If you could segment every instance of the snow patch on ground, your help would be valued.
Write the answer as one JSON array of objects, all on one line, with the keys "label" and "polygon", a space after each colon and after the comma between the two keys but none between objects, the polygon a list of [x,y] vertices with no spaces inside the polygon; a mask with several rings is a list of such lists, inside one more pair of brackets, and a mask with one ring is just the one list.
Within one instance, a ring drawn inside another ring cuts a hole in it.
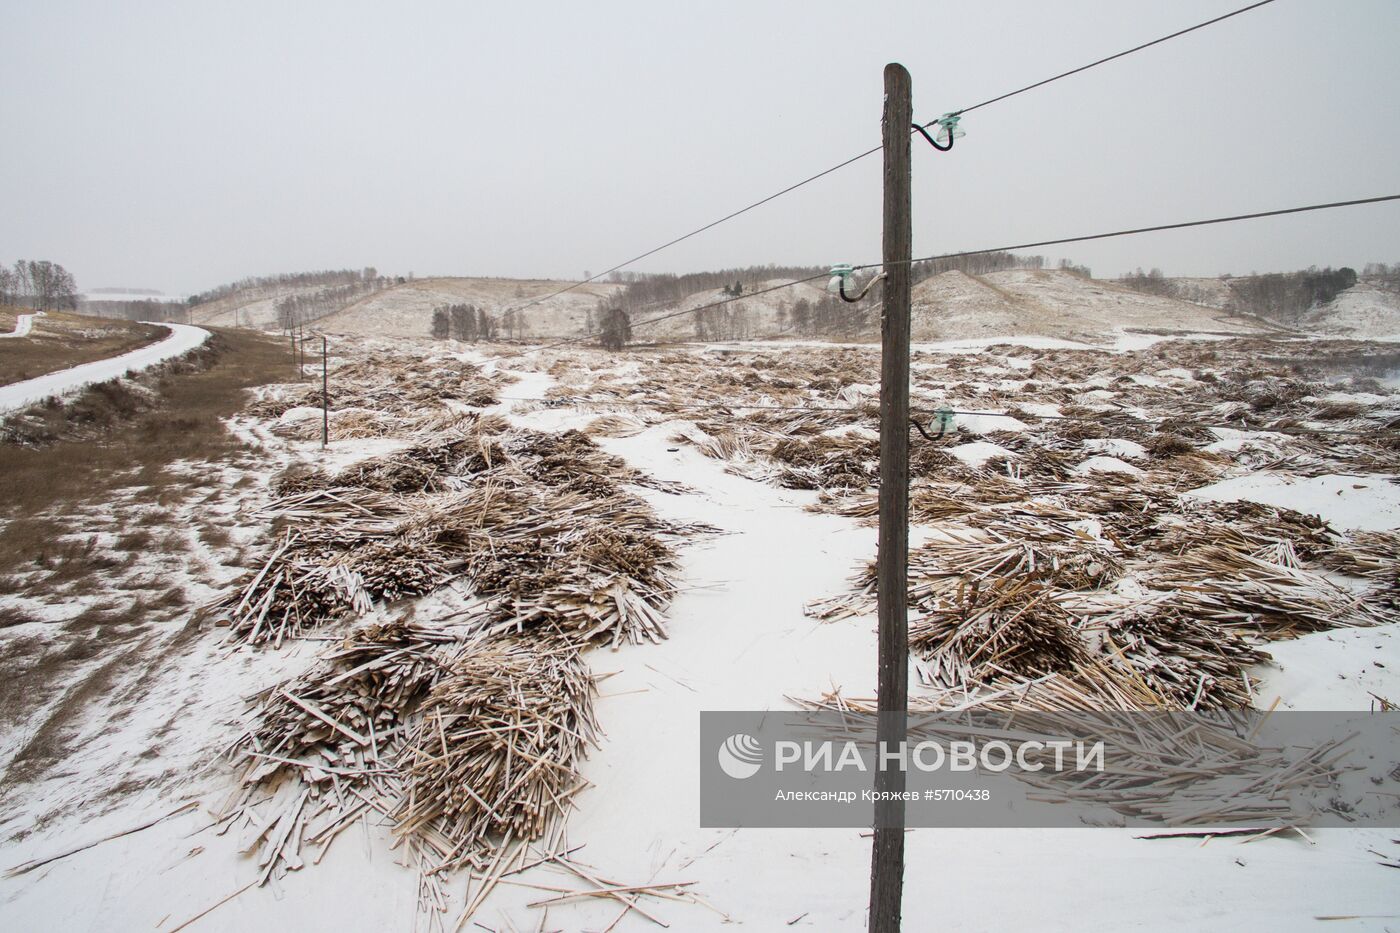
[{"label": "snow patch on ground", "polygon": [[1147,456],[1147,451],[1141,444],[1125,439],[1090,439],[1085,441],[1083,445],[1086,450],[1104,454],[1110,457],[1128,460],[1144,460]]},{"label": "snow patch on ground", "polygon": [[989,460],[1014,458],[1014,454],[1005,448],[993,443],[979,441],[962,444],[948,448],[949,452],[970,466],[980,466]]},{"label": "snow patch on ground", "polygon": [[1078,465],[1073,472],[1080,475],[1096,473],[1120,473],[1138,476],[1143,474],[1143,470],[1115,457],[1107,456],[1096,456],[1087,459]]},{"label": "snow patch on ground", "polygon": [[1400,486],[1390,481],[1390,477],[1375,475],[1325,475],[1313,477],[1296,477],[1264,471],[1223,481],[1191,491],[1186,494],[1217,501],[1250,501],[1293,509],[1306,514],[1318,515],[1338,529],[1385,530],[1400,528]]}]

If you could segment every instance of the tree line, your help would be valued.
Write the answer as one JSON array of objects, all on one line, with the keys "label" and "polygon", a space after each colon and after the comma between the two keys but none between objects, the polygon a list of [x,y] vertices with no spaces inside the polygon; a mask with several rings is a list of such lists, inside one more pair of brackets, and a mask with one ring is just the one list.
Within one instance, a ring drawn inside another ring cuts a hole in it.
[{"label": "tree line", "polygon": [[387,280],[382,279],[373,266],[357,270],[349,269],[312,271],[248,277],[192,295],[188,299],[188,303],[193,306],[222,298],[244,290],[317,285],[342,286]]},{"label": "tree line", "polygon": [[188,306],[184,301],[152,298],[133,300],[104,300],[99,299],[79,301],[79,310],[85,314],[134,321],[170,321],[185,322],[188,317]]},{"label": "tree line", "polygon": [[[1312,267],[1305,270],[1280,273],[1252,274],[1240,277],[1224,275],[1219,278],[1228,288],[1229,310],[1251,313],[1286,321],[1296,321],[1314,307],[1328,303],[1356,284],[1358,276],[1353,268]],[[1119,277],[1119,283],[1140,292],[1182,300],[1206,303],[1206,297],[1195,283],[1176,281],[1166,277],[1158,267],[1145,272],[1140,267]],[[1382,282],[1390,268],[1381,263],[1366,266],[1366,273]],[[1394,267],[1395,282],[1400,283],[1400,263]]]},{"label": "tree line", "polygon": [[274,305],[279,327],[285,331],[316,320],[343,309],[361,296],[379,290],[386,280],[378,277],[368,277],[342,284],[329,286],[312,292],[295,293],[279,299]]},{"label": "tree line", "polygon": [[[587,332],[594,333],[596,320],[607,323],[615,310],[629,317],[636,312],[648,312],[679,303],[700,291],[718,290],[727,298],[739,298],[756,290],[762,282],[774,279],[804,279],[823,276],[830,268],[825,266],[783,266],[771,264],[682,274],[612,273],[608,280],[625,286],[617,294],[600,300],[595,310],[588,313]],[[836,296],[815,300],[801,299],[790,307],[781,305],[777,313],[779,330],[806,336],[832,336],[852,338],[868,333],[873,325],[865,308],[840,301]],[[1008,252],[991,252],[972,256],[942,258],[916,263],[911,267],[912,284],[947,271],[961,271],[973,276],[1017,268],[1042,269],[1046,263],[1045,256],[1025,256]],[[750,310],[740,301],[718,307],[698,310],[693,317],[696,340],[733,340],[759,336]],[[1062,260],[1060,268],[1088,278],[1090,269]],[[613,318],[617,330],[621,330],[621,318]]]},{"label": "tree line", "polygon": [[485,310],[470,304],[448,304],[433,308],[430,330],[432,336],[436,339],[453,339],[471,342],[494,339],[496,335],[495,324]]},{"label": "tree line", "polygon": [[1357,273],[1347,266],[1337,269],[1312,267],[1307,270],[1290,273],[1272,273],[1231,280],[1230,287],[1238,309],[1286,320],[1297,320],[1314,306],[1329,303],[1344,291],[1356,285]]},{"label": "tree line", "polygon": [[1400,290],[1400,262],[1392,264],[1380,263],[1368,263],[1363,269],[1362,276],[1374,284],[1384,288],[1395,290]]},{"label": "tree line", "polygon": [[0,304],[29,307],[39,311],[62,310],[76,310],[78,295],[74,277],[61,265],[45,260],[34,261],[18,260],[9,269],[0,265]]}]

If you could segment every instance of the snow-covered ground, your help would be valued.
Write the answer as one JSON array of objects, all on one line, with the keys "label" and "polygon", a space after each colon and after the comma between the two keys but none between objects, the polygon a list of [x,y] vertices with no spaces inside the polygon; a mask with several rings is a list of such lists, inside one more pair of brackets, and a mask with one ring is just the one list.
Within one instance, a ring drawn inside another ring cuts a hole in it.
[{"label": "snow-covered ground", "polygon": [[95,361],[0,387],[0,412],[24,408],[52,397],[65,395],[89,385],[121,377],[131,372],[145,369],[188,352],[202,344],[210,335],[204,328],[172,323],[142,322],[166,328],[172,333],[160,341],[107,359]]},{"label": "snow-covered ground", "polygon": [[[682,549],[687,587],[667,612],[670,638],[661,644],[593,650],[587,659],[603,680],[597,714],[606,735],[583,769],[594,786],[578,795],[568,834],[579,860],[626,884],[688,880],[716,909],[665,901],[645,905],[674,930],[864,930],[870,842],[856,830],[720,830],[699,828],[696,756],[701,710],[791,708],[787,696],[811,697],[837,688],[851,697],[872,695],[875,676],[874,622],[870,615],[825,625],[802,613],[809,599],[841,591],[852,569],[875,552],[875,531],[855,520],[803,510],[816,493],[779,489],[744,478],[670,437],[694,424],[677,420],[653,425],[630,437],[599,439],[605,449],[658,479],[684,484],[688,493],[642,492],[663,517],[713,523],[726,532]],[[1392,830],[1326,830],[1241,844],[1237,839],[1141,841],[1129,829],[915,830],[908,835],[905,929],[1117,931],[1126,929],[1250,931],[1312,929],[1327,920],[1345,930],[1394,930],[1397,912],[1393,870],[1377,865],[1375,854],[1400,855]],[[323,860],[268,888],[250,888],[259,873],[232,837],[213,834],[206,812],[192,810],[15,878],[0,880],[0,914],[11,929],[172,930],[198,916],[193,930],[410,928],[417,898],[418,873],[398,864],[385,826],[349,834]],[[1278,697],[1291,708],[1367,709],[1370,693],[1400,697],[1400,641],[1391,626],[1317,634],[1270,647],[1280,664],[1256,672],[1261,706]],[[1386,478],[1322,476],[1287,483],[1265,472],[1197,489],[1202,497],[1274,502],[1319,515],[1342,528],[1400,528],[1400,499]],[[163,798],[149,793],[112,812],[45,825],[1,849],[0,868],[59,852],[164,815],[188,792],[201,792],[212,808],[220,785],[217,768]],[[555,906],[546,916],[526,906],[551,892],[510,883],[498,887],[473,921],[486,930],[603,930],[622,912],[614,902],[587,902]],[[598,412],[572,407],[541,409],[507,400],[498,409],[522,425],[555,430],[584,427]],[[1091,445],[1099,467],[1141,459],[1140,445],[1108,437]],[[541,398],[555,380],[538,369],[520,367],[511,399]],[[235,716],[237,694],[249,689],[236,671],[228,684],[215,677],[216,710]],[[964,460],[1012,455],[1009,450],[973,439],[951,450]],[[512,880],[529,885],[571,887],[569,879],[541,866]],[[336,463],[383,448],[381,441],[333,444]],[[614,929],[643,930],[654,924],[632,913]],[[458,878],[450,888],[460,898],[466,882]]]},{"label": "snow-covered ground", "polygon": [[1356,338],[1389,341],[1400,341],[1400,293],[1375,286],[1367,282],[1359,282],[1335,298],[1331,303],[1313,309],[1302,321],[1303,325],[1322,333]]}]

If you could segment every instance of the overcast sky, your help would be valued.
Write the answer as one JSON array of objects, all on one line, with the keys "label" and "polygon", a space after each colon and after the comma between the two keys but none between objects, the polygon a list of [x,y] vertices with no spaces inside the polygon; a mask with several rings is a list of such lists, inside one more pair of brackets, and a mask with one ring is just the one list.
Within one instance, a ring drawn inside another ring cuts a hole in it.
[{"label": "overcast sky", "polygon": [[[0,262],[44,258],[64,263],[84,288],[123,286],[188,292],[252,274],[371,265],[390,273],[571,277],[596,272],[879,143],[883,64],[899,60],[913,73],[915,112],[923,121],[1235,8],[1245,0],[1002,0],[998,2],[416,3],[0,0]],[[1400,4],[1392,0],[1278,0],[1266,7],[968,115],[965,137],[946,155],[915,140],[915,255],[1400,191]],[[1140,265],[1188,275],[1400,260],[1400,203],[1068,247],[1063,253],[1108,276]],[[878,154],[641,263],[640,271],[684,271],[748,264],[864,262],[880,258],[880,162]]]}]

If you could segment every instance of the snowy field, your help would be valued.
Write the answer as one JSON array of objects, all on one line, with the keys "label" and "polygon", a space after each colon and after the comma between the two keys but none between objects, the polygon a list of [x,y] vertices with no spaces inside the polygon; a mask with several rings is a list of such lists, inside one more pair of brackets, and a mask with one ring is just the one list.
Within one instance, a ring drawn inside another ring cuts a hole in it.
[{"label": "snowy field", "polygon": [[[870,840],[855,830],[702,830],[695,760],[701,710],[792,709],[793,698],[873,696],[876,663],[873,613],[822,622],[808,604],[843,594],[876,547],[868,509],[879,350],[803,343],[713,345],[615,355],[583,349],[521,355],[518,349],[364,339],[339,349],[336,367],[399,366],[420,387],[461,369],[500,386],[492,411],[520,430],[586,432],[603,451],[657,482],[634,490],[662,519],[717,528],[680,546],[682,587],[667,609],[664,642],[593,648],[583,656],[599,683],[595,714],[603,735],[580,770],[590,786],[576,796],[565,836],[574,859],[617,886],[689,881],[696,901],[641,897],[647,916],[604,896],[530,907],[581,885],[578,878],[549,863],[504,878],[463,926],[499,931],[644,929],[863,930]],[[1378,441],[1400,414],[1400,394],[1352,366],[1359,346],[1123,337],[1108,351],[1061,339],[969,340],[918,345],[913,365],[915,410],[953,409],[954,431],[931,444],[914,435],[914,546],[937,536],[945,523],[927,503],[998,496],[1028,508],[1100,507],[1098,541],[1128,553],[1135,545],[1119,536],[1120,500],[1160,510],[1165,523],[1220,503],[1256,503],[1319,517],[1339,536],[1400,531],[1399,451]],[[391,612],[382,606],[276,649],[235,644],[210,625],[154,669],[84,701],[70,759],[10,790],[0,838],[0,869],[73,851],[71,855],[0,881],[2,926],[18,930],[452,929],[482,882],[461,871],[446,877],[443,911],[423,908],[424,869],[381,817],[363,819],[313,863],[276,865],[266,886],[243,820],[215,822],[236,792],[236,774],[219,755],[246,727],[247,697],[306,668],[335,635]],[[1141,830],[1089,828],[1066,830],[911,830],[904,915],[907,929],[1177,930],[1399,929],[1396,830],[1317,830],[1262,839],[1138,840]],[[1259,708],[1370,710],[1382,698],[1400,702],[1400,629],[1362,579],[1318,565],[1318,584],[1375,599],[1375,624],[1256,635],[1274,660],[1251,666],[1244,681]],[[231,427],[263,448],[268,472],[241,486],[231,512],[248,547],[273,547],[253,515],[269,502],[271,474],[290,463],[338,471],[391,455],[412,443],[408,408],[335,412],[331,448],[319,450],[319,419],[305,385],[263,391],[284,404],[243,415]],[[447,587],[417,601],[418,620],[444,617],[460,597]],[[42,709],[0,739],[1,762],[42,727]],[[207,554],[180,571],[211,596],[232,581],[201,577]],[[1151,585],[1151,561],[1143,561],[1104,591]],[[44,621],[0,630],[0,638],[33,637]],[[53,615],[34,593],[2,600]],[[914,658],[912,694],[933,697]],[[458,413],[475,407],[459,396],[437,406]]]}]

